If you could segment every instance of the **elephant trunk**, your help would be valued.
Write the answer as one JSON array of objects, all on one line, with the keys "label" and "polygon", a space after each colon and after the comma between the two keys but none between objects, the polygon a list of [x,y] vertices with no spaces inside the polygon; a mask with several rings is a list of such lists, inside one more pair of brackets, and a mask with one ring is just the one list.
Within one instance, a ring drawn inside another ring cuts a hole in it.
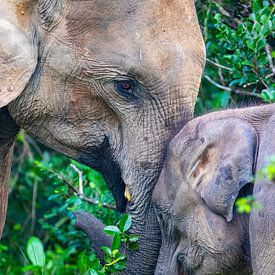
[{"label": "elephant trunk", "polygon": [[131,252],[127,251],[128,258],[126,267],[125,274],[142,274],[147,275],[154,274],[155,269],[157,262],[158,257],[161,244],[161,236],[160,229],[155,212],[151,203],[150,203],[146,210],[145,216],[143,220],[139,219],[137,220],[133,216],[133,225],[129,233],[134,234],[139,236],[139,248],[137,252]]},{"label": "elephant trunk", "polygon": [[[128,234],[134,234],[139,236],[139,247],[137,251],[133,252],[126,248],[122,248],[122,251],[126,251],[125,253],[127,257],[126,268],[124,271],[118,274],[138,274],[149,275],[154,274],[156,264],[161,243],[161,238],[159,226],[152,205],[149,205],[146,212],[146,216],[140,225],[140,220],[137,222],[133,216],[133,225]],[[104,256],[100,246],[104,245],[110,247],[111,243],[111,238],[103,232],[104,225],[97,219],[90,214],[77,212],[79,213],[75,213],[76,219],[75,227],[78,229],[83,230],[88,236],[91,242],[91,244],[97,255],[102,262]]]},{"label": "elephant trunk", "polygon": [[[96,254],[102,262],[104,257],[104,253],[101,248],[101,246],[105,246],[110,247],[112,242],[112,238],[104,233],[103,230],[105,226],[102,222],[93,216],[85,212],[75,212],[74,214],[76,219],[75,228],[84,232],[85,232],[89,239]],[[94,244],[98,244],[99,245],[94,245]]]}]

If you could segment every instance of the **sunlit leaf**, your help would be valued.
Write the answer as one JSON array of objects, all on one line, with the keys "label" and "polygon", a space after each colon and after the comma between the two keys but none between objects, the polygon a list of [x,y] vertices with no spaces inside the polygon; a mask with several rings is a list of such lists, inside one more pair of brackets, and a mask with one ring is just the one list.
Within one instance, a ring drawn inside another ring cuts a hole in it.
[{"label": "sunlit leaf", "polygon": [[26,247],[27,254],[32,264],[36,266],[44,267],[45,265],[45,254],[42,242],[36,237],[32,237],[28,240],[27,245],[27,249]]}]

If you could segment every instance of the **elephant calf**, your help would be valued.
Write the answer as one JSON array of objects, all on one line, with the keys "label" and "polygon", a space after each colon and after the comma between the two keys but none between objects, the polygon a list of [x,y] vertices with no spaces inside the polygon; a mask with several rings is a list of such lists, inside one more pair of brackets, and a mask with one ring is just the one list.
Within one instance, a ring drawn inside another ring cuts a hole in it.
[{"label": "elephant calf", "polygon": [[[251,273],[256,274],[275,274],[275,184],[264,178],[257,178],[255,184],[251,183],[256,171],[264,167],[268,156],[275,153],[275,104],[212,113],[190,121],[170,143],[162,172],[153,194],[153,199],[161,226],[162,236],[162,244],[155,274],[247,274]],[[234,209],[234,204],[237,197],[253,194],[258,202],[263,205],[262,209],[254,209],[250,215],[237,214]]]}]

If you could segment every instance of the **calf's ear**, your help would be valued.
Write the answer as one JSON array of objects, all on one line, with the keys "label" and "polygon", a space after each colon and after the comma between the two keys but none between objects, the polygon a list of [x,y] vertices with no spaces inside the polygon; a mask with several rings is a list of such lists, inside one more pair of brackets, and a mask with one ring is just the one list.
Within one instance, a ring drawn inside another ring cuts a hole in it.
[{"label": "calf's ear", "polygon": [[0,108],[6,105],[19,96],[26,86],[30,79],[35,69],[37,61],[36,49],[29,41],[25,33],[17,26],[9,20],[4,14],[0,12],[0,84]]},{"label": "calf's ear", "polygon": [[232,118],[220,119],[199,124],[197,132],[202,144],[198,150],[196,159],[193,161],[194,165],[189,169],[188,178],[191,185],[210,210],[225,217],[228,222],[232,221],[233,215],[233,209],[235,201],[239,193],[240,189],[248,183],[252,181],[254,170],[257,148],[257,134],[253,127],[248,123],[240,119]]}]

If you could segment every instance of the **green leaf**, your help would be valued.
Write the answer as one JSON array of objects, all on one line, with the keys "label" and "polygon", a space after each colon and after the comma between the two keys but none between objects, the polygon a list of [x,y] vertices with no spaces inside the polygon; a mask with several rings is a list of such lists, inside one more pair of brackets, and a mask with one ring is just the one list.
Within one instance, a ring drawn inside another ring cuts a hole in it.
[{"label": "green leaf", "polygon": [[138,236],[134,235],[130,235],[129,238],[129,242],[137,242],[138,240]]},{"label": "green leaf", "polygon": [[109,247],[103,246],[100,248],[107,254],[105,255],[111,256],[112,255],[112,251]]},{"label": "green leaf", "polygon": [[112,243],[112,248],[111,246],[112,250],[120,249],[119,248],[121,244],[121,239],[119,233],[116,233],[114,236]]},{"label": "green leaf", "polygon": [[268,179],[271,180],[275,179],[275,165],[270,165],[266,168]]},{"label": "green leaf", "polygon": [[24,136],[22,132],[19,132],[17,136],[17,141],[21,143],[25,142],[24,141]]},{"label": "green leaf", "polygon": [[117,224],[118,228],[123,232],[125,232],[131,227],[132,223],[132,219],[130,215],[126,214],[124,214],[121,218]]},{"label": "green leaf", "polygon": [[120,231],[118,227],[116,226],[107,226],[102,230],[107,234],[113,236],[118,233],[120,233]]},{"label": "green leaf", "polygon": [[89,273],[87,274],[92,275],[98,275],[99,273],[94,269],[89,269]]},{"label": "green leaf", "polygon": [[45,265],[45,254],[42,242],[36,237],[31,237],[28,241],[26,251],[27,249],[27,254],[32,264],[36,266],[44,267]]},{"label": "green leaf", "polygon": [[266,89],[262,90],[261,96],[264,100],[264,101],[272,103],[273,102],[275,102],[275,89],[271,88],[272,89]]},{"label": "green leaf", "polygon": [[50,196],[49,195],[48,200],[54,200],[58,198],[60,198],[64,195],[60,194],[54,194]]},{"label": "green leaf", "polygon": [[242,60],[242,65],[251,66],[253,66],[253,63],[249,60],[244,60],[243,62]]},{"label": "green leaf", "polygon": [[235,85],[240,83],[240,79],[234,79],[234,80],[230,82],[229,87],[231,87]]},{"label": "green leaf", "polygon": [[84,273],[88,270],[89,266],[89,258],[82,252],[80,255],[79,260],[78,258],[77,266],[80,272],[80,274],[86,274]]},{"label": "green leaf", "polygon": [[32,271],[36,273],[37,272],[41,271],[41,267],[40,266],[32,265],[27,265],[23,267],[22,270],[24,272]]},{"label": "green leaf", "polygon": [[120,254],[118,249],[114,249],[112,252],[112,257],[116,259],[119,258],[120,258]]},{"label": "green leaf", "polygon": [[138,248],[138,243],[137,242],[133,242],[128,244],[128,248],[132,251],[136,251]]},{"label": "green leaf", "polygon": [[250,49],[254,50],[255,48],[255,41],[253,40],[247,40],[246,43],[247,47]]}]

